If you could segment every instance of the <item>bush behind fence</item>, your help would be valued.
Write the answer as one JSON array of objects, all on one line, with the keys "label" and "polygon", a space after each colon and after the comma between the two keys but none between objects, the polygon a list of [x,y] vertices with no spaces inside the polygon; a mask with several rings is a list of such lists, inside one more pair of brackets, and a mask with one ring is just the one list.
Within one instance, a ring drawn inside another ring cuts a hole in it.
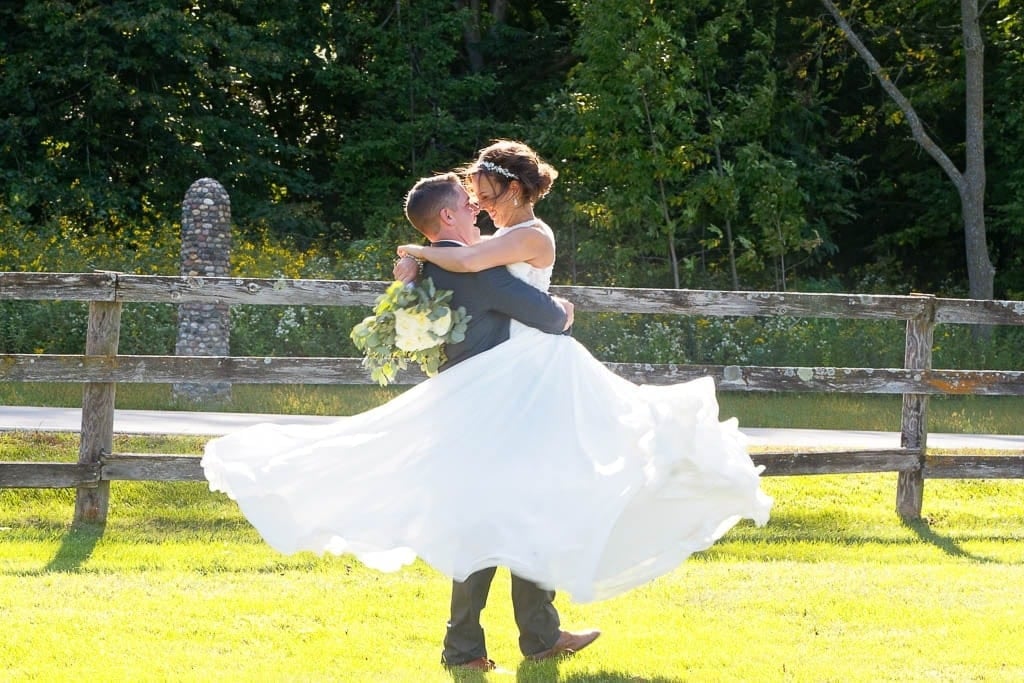
[{"label": "bush behind fence", "polygon": [[[579,312],[573,335],[602,361],[693,364],[782,365],[854,367],[894,367],[902,364],[903,321],[816,319],[787,317],[743,318]],[[358,356],[349,336],[350,329],[366,315],[366,309],[349,307],[236,305],[232,307],[231,356]],[[87,304],[82,302],[0,301],[0,353],[76,354],[84,348],[88,317]],[[936,329],[934,351],[935,367],[1006,370],[1024,367],[1024,328],[996,327],[990,339],[978,342],[967,326],[943,326]],[[124,309],[119,349],[125,355],[173,355],[177,320],[174,304],[130,303]]]}]

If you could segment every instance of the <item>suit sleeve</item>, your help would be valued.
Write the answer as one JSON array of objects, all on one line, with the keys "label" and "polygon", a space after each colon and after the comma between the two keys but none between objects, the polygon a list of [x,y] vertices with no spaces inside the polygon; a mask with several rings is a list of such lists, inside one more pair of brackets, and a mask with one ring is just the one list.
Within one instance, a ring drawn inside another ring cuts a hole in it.
[{"label": "suit sleeve", "polygon": [[490,308],[506,315],[526,325],[551,334],[561,334],[568,318],[563,308],[547,294],[515,277],[504,267],[496,267],[478,273],[478,283]]}]

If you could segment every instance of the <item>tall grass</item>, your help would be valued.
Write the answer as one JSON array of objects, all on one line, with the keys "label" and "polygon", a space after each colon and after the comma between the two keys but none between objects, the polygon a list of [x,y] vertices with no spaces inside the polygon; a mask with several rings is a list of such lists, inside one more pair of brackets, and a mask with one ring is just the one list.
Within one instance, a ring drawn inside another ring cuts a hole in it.
[{"label": "tall grass", "polygon": [[[759,529],[743,522],[715,546],[661,579],[608,602],[580,605],[561,593],[556,602],[566,628],[597,626],[605,633],[592,647],[570,659],[536,664],[523,661],[517,649],[506,572],[500,571],[483,618],[490,655],[522,683],[729,681],[1016,681],[1024,679],[1024,606],[1017,598],[1024,576],[1024,482],[930,481],[926,493],[927,521],[904,525],[894,513],[895,474],[765,479],[764,488],[777,500],[770,523]],[[432,682],[513,680],[511,675],[452,675],[437,664],[447,611],[449,581],[421,562],[394,574],[375,573],[346,557],[277,554],[262,542],[231,501],[198,483],[112,483],[110,516],[105,528],[69,526],[75,494],[66,490],[0,490],[0,611],[5,627],[0,646],[0,670],[7,681],[254,681]],[[0,434],[0,460],[73,460],[76,435]],[[198,437],[116,437],[119,452],[198,452],[205,440]]]}]

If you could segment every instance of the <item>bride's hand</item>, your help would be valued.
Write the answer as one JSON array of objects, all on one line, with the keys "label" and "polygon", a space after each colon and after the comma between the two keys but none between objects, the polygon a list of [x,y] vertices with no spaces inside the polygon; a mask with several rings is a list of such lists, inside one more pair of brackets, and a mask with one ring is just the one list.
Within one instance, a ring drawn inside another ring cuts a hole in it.
[{"label": "bride's hand", "polygon": [[415,244],[405,244],[399,246],[397,249],[398,256],[401,257],[409,256],[416,259],[423,260],[423,246]]}]

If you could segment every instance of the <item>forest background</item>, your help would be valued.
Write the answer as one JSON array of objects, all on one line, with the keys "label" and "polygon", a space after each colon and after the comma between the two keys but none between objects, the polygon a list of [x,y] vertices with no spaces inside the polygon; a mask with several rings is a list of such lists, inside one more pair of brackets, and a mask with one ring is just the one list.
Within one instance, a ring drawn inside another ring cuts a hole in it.
[{"label": "forest background", "polygon": [[[180,204],[190,184],[203,176],[218,179],[231,195],[234,230],[233,274],[255,277],[388,279],[395,245],[418,238],[402,217],[403,195],[417,178],[463,164],[495,137],[520,138],[537,148],[561,173],[550,196],[537,208],[559,238],[555,283],[604,286],[969,295],[963,208],[951,178],[911,135],[907,114],[891,99],[819,0],[492,0],[408,0],[307,3],[229,0],[77,2],[32,0],[0,3],[0,270],[81,272],[100,269],[176,276],[180,266]],[[1024,299],[1024,92],[1024,5],[1006,0],[858,0],[837,5],[913,108],[927,134],[960,169],[966,164],[965,46],[961,5],[976,6],[984,51],[984,216],[995,298]],[[581,317],[577,333],[599,356],[625,361],[901,366],[903,329],[837,321],[673,319],[656,316]],[[235,306],[232,354],[352,355],[346,332],[366,311]],[[81,353],[86,313],[79,303],[0,302],[0,352]],[[937,337],[937,367],[1021,367],[1021,330],[1002,330],[983,344],[953,329]],[[121,353],[174,353],[174,307],[137,305],[123,323]]]}]

